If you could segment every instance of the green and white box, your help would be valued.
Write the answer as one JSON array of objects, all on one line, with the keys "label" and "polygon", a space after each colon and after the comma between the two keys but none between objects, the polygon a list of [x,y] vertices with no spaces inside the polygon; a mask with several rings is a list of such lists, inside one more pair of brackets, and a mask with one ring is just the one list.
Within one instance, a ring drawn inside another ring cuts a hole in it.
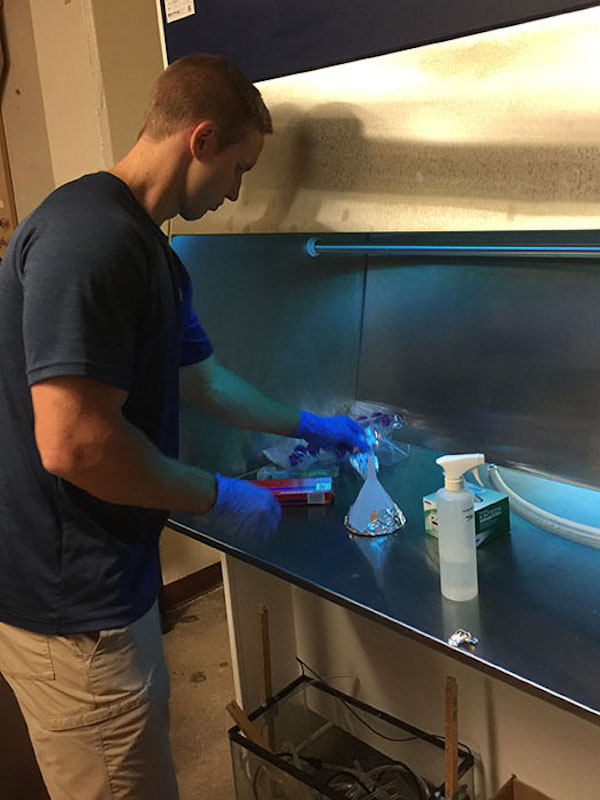
[{"label": "green and white box", "polygon": [[[476,546],[479,547],[500,536],[509,532],[510,528],[508,496],[491,489],[482,487],[465,481],[465,487],[474,493],[474,505],[476,533]],[[424,497],[423,502],[425,521],[425,529],[426,533],[437,538],[438,534],[437,507],[436,494],[435,492]]]}]

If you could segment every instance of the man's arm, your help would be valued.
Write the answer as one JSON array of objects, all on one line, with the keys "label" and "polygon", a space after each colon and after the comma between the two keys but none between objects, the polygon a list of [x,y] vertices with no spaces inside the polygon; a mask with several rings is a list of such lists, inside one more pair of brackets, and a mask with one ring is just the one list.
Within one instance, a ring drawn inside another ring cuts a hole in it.
[{"label": "man's arm", "polygon": [[31,387],[35,422],[35,438],[44,469],[65,479],[95,496],[108,502],[150,508],[203,512],[213,507],[216,495],[215,475],[167,457],[137,428],[126,420],[121,410],[128,394],[107,384],[83,377],[60,377],[42,381]]},{"label": "man's arm", "polygon": [[183,401],[235,427],[288,436],[292,436],[299,423],[300,417],[299,410],[281,403],[266,395],[235,373],[223,366],[213,354],[204,361],[180,369],[180,392]]},{"label": "man's arm", "polygon": [[368,449],[364,431],[357,423],[344,415],[330,416],[319,416],[303,410],[295,409],[268,397],[235,373],[221,365],[216,356],[212,355],[202,362],[180,369],[180,390],[182,400],[223,421],[236,427],[305,439],[316,453],[320,449],[342,448],[348,451]]}]

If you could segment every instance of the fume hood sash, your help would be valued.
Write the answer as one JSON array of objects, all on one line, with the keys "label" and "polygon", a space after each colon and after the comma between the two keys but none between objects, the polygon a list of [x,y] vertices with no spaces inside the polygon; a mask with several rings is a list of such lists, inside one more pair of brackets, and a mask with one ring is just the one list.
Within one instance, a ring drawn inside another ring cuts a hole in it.
[{"label": "fume hood sash", "polygon": [[570,2],[566,0],[523,0],[517,4],[509,0],[474,3],[470,0],[429,0],[419,3],[394,0],[285,0],[252,0],[197,0],[190,15],[167,22],[166,7],[168,0],[159,0],[167,59],[169,63],[184,55],[201,51],[222,55],[239,66],[254,82],[398,51],[598,5],[597,2]]}]

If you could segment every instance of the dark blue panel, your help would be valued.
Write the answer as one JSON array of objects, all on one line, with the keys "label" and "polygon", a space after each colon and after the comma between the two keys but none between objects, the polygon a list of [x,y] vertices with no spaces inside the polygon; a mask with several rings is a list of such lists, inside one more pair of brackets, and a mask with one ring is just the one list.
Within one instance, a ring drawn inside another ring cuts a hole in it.
[{"label": "dark blue panel", "polygon": [[498,0],[491,2],[475,2],[466,0],[314,0],[196,0],[196,15],[165,24],[164,0],[161,0],[168,60],[173,61],[185,54],[201,51],[222,55],[238,66],[254,81],[266,79],[382,54],[569,11],[595,6],[599,2],[571,2],[565,0]]}]

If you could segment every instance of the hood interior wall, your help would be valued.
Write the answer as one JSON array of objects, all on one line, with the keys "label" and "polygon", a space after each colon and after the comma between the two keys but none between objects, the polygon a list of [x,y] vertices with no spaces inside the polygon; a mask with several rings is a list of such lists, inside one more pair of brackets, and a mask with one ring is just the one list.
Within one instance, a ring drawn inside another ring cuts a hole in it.
[{"label": "hood interior wall", "polygon": [[[600,260],[550,257],[408,258],[326,254],[313,258],[305,250],[310,234],[177,235],[172,242],[192,275],[195,308],[212,339],[219,360],[280,400],[320,413],[336,413],[358,399],[380,402],[399,410],[407,423],[401,435],[406,441],[446,452],[484,452],[488,461],[592,488],[600,486],[600,436],[596,420],[600,401],[600,326],[596,309],[600,288]],[[182,458],[230,474],[244,474],[262,462],[262,450],[273,442],[273,437],[234,430],[184,408],[182,430]],[[317,234],[320,244],[393,244],[439,246],[600,246],[600,231],[481,232],[471,233]]]},{"label": "hood interior wall", "polygon": [[[600,488],[600,441],[597,419],[600,397],[600,330],[596,304],[600,291],[600,259],[507,257],[405,258],[386,256],[368,258],[363,332],[357,390],[357,397],[385,403],[397,409],[407,421],[401,438],[445,452],[484,452],[488,461],[591,488]],[[447,234],[371,234],[369,243],[440,246],[600,246],[600,231],[536,231]]]},{"label": "hood interior wall", "polygon": [[[190,273],[194,288],[194,307],[213,344],[217,356],[221,362],[278,400],[321,414],[330,414],[349,407],[355,397],[363,310],[366,260],[363,256],[332,260],[313,259],[305,250],[305,234],[245,235],[176,235],[171,243]],[[182,412],[180,453],[183,460],[230,475],[243,475],[265,461],[261,451],[279,438],[238,430],[210,419],[192,409],[184,408]],[[354,243],[366,242],[367,236],[358,234],[347,238]]]}]

